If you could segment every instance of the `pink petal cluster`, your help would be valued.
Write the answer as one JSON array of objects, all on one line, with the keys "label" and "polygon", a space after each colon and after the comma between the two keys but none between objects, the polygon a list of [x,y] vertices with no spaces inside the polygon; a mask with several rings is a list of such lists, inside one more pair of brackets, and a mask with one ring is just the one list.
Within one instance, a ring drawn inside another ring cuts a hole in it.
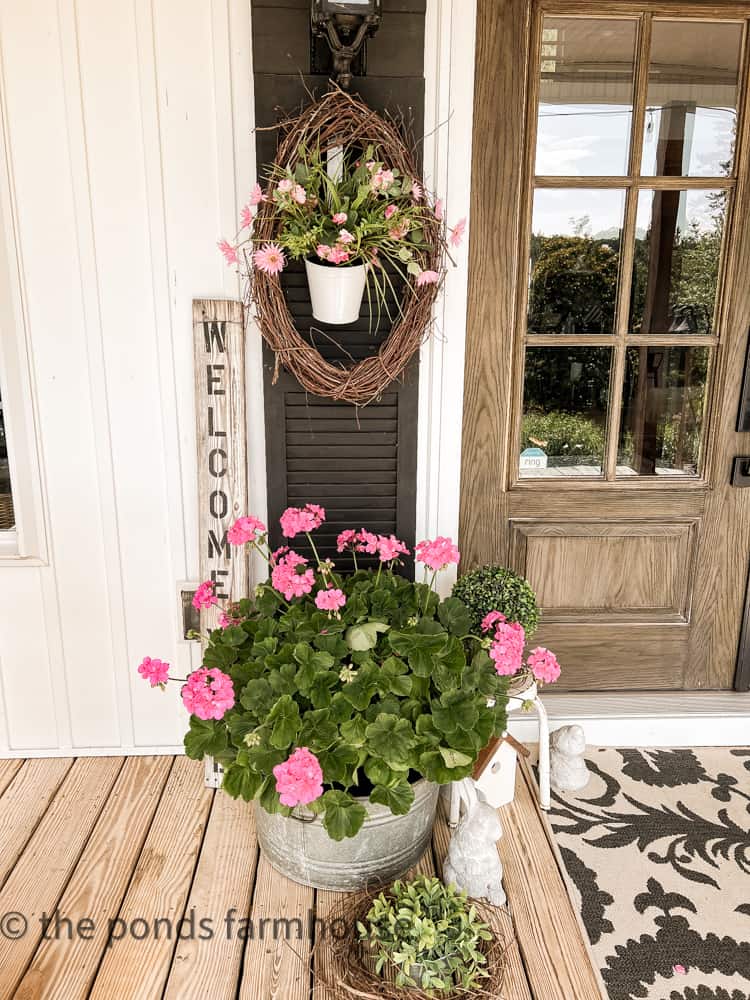
[{"label": "pink petal cluster", "polygon": [[458,248],[462,243],[465,233],[467,222],[466,218],[462,218],[450,232],[449,241],[454,248]]},{"label": "pink petal cluster", "polygon": [[228,264],[234,264],[238,263],[238,256],[236,248],[225,239],[224,239],[216,243],[218,247]]},{"label": "pink petal cluster", "polygon": [[416,283],[419,288],[426,285],[439,283],[440,277],[439,273],[433,270],[423,270],[417,277]]},{"label": "pink petal cluster", "polygon": [[410,549],[392,534],[389,536],[378,535],[378,551],[381,562],[389,562],[397,558],[401,555],[410,555]]},{"label": "pink petal cluster", "polygon": [[253,253],[253,264],[261,271],[270,275],[276,275],[283,271],[286,264],[286,259],[282,249],[277,243],[267,243]]},{"label": "pink petal cluster", "polygon": [[346,598],[343,592],[339,589],[331,588],[319,591],[316,596],[315,601],[316,606],[321,610],[338,613],[341,608],[346,604]]},{"label": "pink petal cluster", "polygon": [[484,632],[490,632],[497,622],[505,623],[507,621],[506,617],[502,613],[493,610],[487,614],[481,623],[481,630]]},{"label": "pink petal cluster", "polygon": [[223,611],[219,614],[218,621],[218,625],[222,630],[241,624],[241,619],[232,617]]},{"label": "pink petal cluster", "polygon": [[423,189],[420,183],[415,179],[412,184],[412,197],[415,202],[420,202],[423,197]]},{"label": "pink petal cluster", "polygon": [[434,209],[434,213],[435,217],[438,221],[442,221],[444,217],[444,207],[442,199],[438,198],[435,202]]},{"label": "pink petal cluster", "polygon": [[283,178],[278,184],[278,190],[283,193],[287,194],[291,193],[294,187],[294,182],[287,178]]},{"label": "pink petal cluster", "polygon": [[327,258],[329,262],[335,265],[342,264],[348,262],[350,258],[350,253],[342,247],[337,245],[332,247]]},{"label": "pink petal cluster", "polygon": [[251,192],[249,200],[249,206],[256,207],[266,199],[259,183],[255,183]]},{"label": "pink petal cluster", "polygon": [[274,767],[273,772],[276,782],[276,788],[283,806],[292,807],[309,804],[319,798],[323,793],[323,771],[317,758],[306,746],[295,750],[285,762]]},{"label": "pink petal cluster", "polygon": [[201,668],[191,674],[182,689],[182,699],[187,711],[203,720],[220,720],[235,704],[234,690],[231,678],[217,668],[208,669]]},{"label": "pink petal cluster", "polygon": [[325,521],[326,516],[324,508],[318,505],[307,503],[304,508],[287,508],[281,516],[280,521],[283,535],[288,538],[293,538],[297,535],[315,530]]},{"label": "pink petal cluster", "polygon": [[339,234],[339,241],[341,244],[348,245],[355,241],[355,237],[349,231],[342,227]]},{"label": "pink petal cluster", "polygon": [[281,592],[287,601],[308,594],[312,591],[315,581],[314,571],[310,568],[297,571],[307,565],[308,560],[297,553],[290,551],[280,559],[272,569],[271,578],[272,585],[277,591]]},{"label": "pink petal cluster", "polygon": [[358,533],[353,529],[346,529],[337,536],[337,551],[341,553],[351,546],[352,546]]},{"label": "pink petal cluster", "polygon": [[168,680],[169,664],[158,659],[153,659],[147,656],[143,660],[137,669],[139,674],[145,679],[149,681],[152,687],[160,686],[166,684]]},{"label": "pink petal cluster", "polygon": [[372,190],[376,192],[381,191],[386,192],[394,182],[394,175],[392,171],[387,169],[380,168],[372,174],[371,185]]},{"label": "pink petal cluster", "polygon": [[307,200],[307,194],[305,190],[301,185],[297,184],[292,191],[292,198],[297,204],[304,205]]},{"label": "pink petal cluster", "polygon": [[452,564],[458,564],[460,559],[460,552],[450,538],[439,536],[433,541],[426,540],[419,543],[416,547],[416,556],[419,561],[435,571],[439,571]]},{"label": "pink petal cluster", "polygon": [[404,218],[401,222],[389,229],[388,236],[395,240],[403,240],[410,230],[411,226],[410,220],[408,218]]},{"label": "pink petal cluster", "polygon": [[496,672],[502,676],[512,676],[519,672],[522,666],[525,637],[524,627],[517,623],[497,622],[495,636],[488,653],[495,663]]},{"label": "pink petal cluster", "polygon": [[209,580],[202,583],[197,589],[193,597],[192,602],[193,607],[197,610],[205,610],[217,604],[217,600],[214,591],[214,582]]},{"label": "pink petal cluster", "polygon": [[554,653],[543,647],[535,647],[528,656],[528,665],[537,680],[547,684],[553,683],[559,678],[561,671],[560,665]]},{"label": "pink petal cluster", "polygon": [[319,258],[324,260],[328,259],[332,249],[330,245],[323,244],[319,244],[316,248],[316,253]]},{"label": "pink petal cluster", "polygon": [[357,534],[355,549],[356,551],[374,555],[378,552],[379,540],[377,535],[362,528]]},{"label": "pink petal cluster", "polygon": [[231,545],[240,546],[254,540],[257,535],[262,535],[266,533],[267,528],[260,520],[253,516],[239,518],[228,530],[227,533],[227,539]]},{"label": "pink petal cluster", "polygon": [[248,228],[252,227],[254,216],[254,208],[248,204],[243,207],[240,214],[241,228]]},{"label": "pink petal cluster", "polygon": [[339,212],[332,215],[332,220],[334,224],[339,226],[343,225],[347,222],[348,218],[347,213],[343,212]]},{"label": "pink petal cluster", "polygon": [[396,204],[389,204],[385,210],[385,219],[390,220],[394,214],[398,211]]}]

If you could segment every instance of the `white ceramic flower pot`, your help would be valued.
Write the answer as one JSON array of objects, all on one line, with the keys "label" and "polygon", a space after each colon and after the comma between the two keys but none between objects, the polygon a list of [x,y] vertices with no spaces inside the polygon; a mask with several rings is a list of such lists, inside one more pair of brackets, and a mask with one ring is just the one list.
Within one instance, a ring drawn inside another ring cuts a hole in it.
[{"label": "white ceramic flower pot", "polygon": [[367,276],[365,264],[349,266],[325,266],[306,259],[305,263],[311,299],[313,317],[320,322],[333,325],[341,325],[353,323],[358,319],[366,284]]}]

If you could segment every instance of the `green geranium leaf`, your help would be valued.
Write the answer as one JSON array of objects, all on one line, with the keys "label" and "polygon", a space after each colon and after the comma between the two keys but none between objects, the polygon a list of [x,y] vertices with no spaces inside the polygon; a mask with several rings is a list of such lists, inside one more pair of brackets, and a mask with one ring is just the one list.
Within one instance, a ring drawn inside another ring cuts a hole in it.
[{"label": "green geranium leaf", "polygon": [[330,790],[324,794],[323,801],[325,812],[323,821],[324,827],[331,838],[335,841],[341,841],[346,838],[355,836],[361,828],[367,816],[365,807],[346,792],[337,790]]},{"label": "green geranium leaf", "polygon": [[461,691],[450,691],[442,694],[439,702],[433,701],[432,706],[432,714],[436,727],[445,734],[451,734],[457,730],[470,731],[476,724],[479,717],[479,709],[477,700],[469,693]]},{"label": "green geranium leaf", "polygon": [[345,635],[347,643],[352,650],[359,651],[364,651],[372,649],[377,645],[379,634],[386,632],[390,629],[390,626],[381,622],[369,621],[349,628]]},{"label": "green geranium leaf", "polygon": [[398,778],[398,773],[390,768],[382,759],[370,756],[366,761],[364,765],[364,772],[373,785],[388,785]]},{"label": "green geranium leaf", "polygon": [[223,642],[228,645],[234,647],[241,646],[244,642],[248,640],[248,636],[244,629],[237,626],[231,626],[223,630]]},{"label": "green geranium leaf", "polygon": [[421,772],[428,780],[442,785],[465,778],[470,776],[473,768],[471,763],[462,767],[450,768],[446,765],[442,755],[439,751],[427,751],[421,754],[419,761],[419,767]]},{"label": "green geranium leaf", "polygon": [[184,738],[184,743],[186,754],[190,759],[201,760],[206,755],[217,756],[227,749],[228,742],[227,729],[223,721],[207,720],[201,720],[191,715],[189,729]]},{"label": "green geranium leaf", "polygon": [[404,815],[408,813],[414,801],[415,795],[412,786],[405,780],[401,780],[392,786],[376,785],[370,796],[370,802],[381,804],[389,808],[394,815]]},{"label": "green geranium leaf", "polygon": [[330,710],[325,708],[306,712],[302,719],[302,724],[298,738],[299,745],[308,747],[314,752],[330,747],[336,740],[338,736],[338,725],[332,720]]},{"label": "green geranium leaf", "polygon": [[203,665],[209,669],[218,668],[226,672],[231,665],[237,661],[239,654],[237,649],[230,646],[209,644],[206,649],[203,656]]},{"label": "green geranium leaf", "polygon": [[267,777],[264,782],[257,797],[260,804],[265,811],[271,814],[280,814],[286,816],[291,816],[292,809],[281,804],[279,794],[276,790],[274,777]]},{"label": "green geranium leaf", "polygon": [[253,800],[259,792],[264,780],[263,776],[252,770],[248,766],[244,766],[238,763],[233,763],[225,770],[222,784],[222,788],[233,798],[241,798],[247,802]]},{"label": "green geranium leaf", "polygon": [[301,724],[299,707],[289,694],[285,694],[276,701],[268,715],[268,723],[273,726],[270,741],[273,746],[280,749],[285,749],[294,741],[300,728]]},{"label": "green geranium leaf", "polygon": [[366,736],[367,722],[360,714],[353,718],[342,723],[340,728],[342,737],[351,745],[357,747],[363,747],[366,741]]},{"label": "green geranium leaf", "polygon": [[447,767],[453,769],[459,767],[471,766],[474,762],[474,758],[457,750],[443,746],[439,746],[438,750],[444,761]]},{"label": "green geranium leaf", "polygon": [[472,618],[468,608],[462,601],[454,597],[448,597],[438,606],[438,618],[445,628],[455,636],[463,637],[471,632]]},{"label": "green geranium leaf", "polygon": [[343,745],[339,745],[331,750],[324,750],[317,755],[324,774],[325,783],[335,783],[348,786],[353,783],[354,772],[359,762],[359,751],[354,747]]},{"label": "green geranium leaf", "polygon": [[259,678],[248,682],[241,694],[240,701],[241,705],[259,718],[264,718],[270,710],[276,699],[273,691],[268,681],[264,678]]},{"label": "green geranium leaf", "polygon": [[434,659],[434,655],[428,651],[420,649],[416,649],[408,655],[410,668],[418,678],[429,678],[432,674]]},{"label": "green geranium leaf", "polygon": [[368,725],[366,732],[368,749],[391,765],[408,763],[410,752],[415,743],[415,735],[414,730],[409,721],[391,714],[380,713],[376,720]]}]

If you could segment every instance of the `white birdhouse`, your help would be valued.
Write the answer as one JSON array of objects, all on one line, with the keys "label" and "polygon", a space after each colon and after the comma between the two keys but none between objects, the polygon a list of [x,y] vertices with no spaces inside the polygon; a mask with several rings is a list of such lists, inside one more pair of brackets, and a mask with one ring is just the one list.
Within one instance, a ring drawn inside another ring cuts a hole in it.
[{"label": "white birdhouse", "polygon": [[497,808],[514,800],[518,752],[528,756],[528,750],[506,732],[502,737],[491,742],[479,758],[474,773],[475,784],[489,804]]}]

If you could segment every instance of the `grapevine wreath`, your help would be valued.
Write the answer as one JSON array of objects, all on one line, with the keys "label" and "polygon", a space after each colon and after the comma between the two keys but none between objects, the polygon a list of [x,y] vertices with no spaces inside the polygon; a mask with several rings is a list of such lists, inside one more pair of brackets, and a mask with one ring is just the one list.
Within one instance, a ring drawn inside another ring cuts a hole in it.
[{"label": "grapevine wreath", "polygon": [[[425,249],[421,250],[422,267],[433,275],[433,283],[420,283],[411,272],[392,330],[377,352],[350,366],[327,362],[316,348],[301,336],[290,313],[278,275],[248,266],[251,275],[250,294],[262,336],[276,355],[276,378],[280,365],[287,369],[309,393],[362,406],[378,398],[390,383],[402,376],[411,358],[418,350],[430,325],[433,306],[443,277],[447,243],[441,203],[434,202],[434,211],[424,212],[423,224]],[[296,168],[301,150],[316,148],[323,155],[332,148],[376,149],[378,157],[401,177],[414,178],[420,196],[423,190],[413,156],[393,123],[369,108],[362,100],[335,89],[282,125],[283,135],[265,193],[256,197],[257,213],[252,221],[252,244],[274,244],[280,224],[273,195],[280,175]],[[465,223],[460,223],[452,232],[451,242],[457,246]],[[246,263],[253,264],[246,253]]]}]

